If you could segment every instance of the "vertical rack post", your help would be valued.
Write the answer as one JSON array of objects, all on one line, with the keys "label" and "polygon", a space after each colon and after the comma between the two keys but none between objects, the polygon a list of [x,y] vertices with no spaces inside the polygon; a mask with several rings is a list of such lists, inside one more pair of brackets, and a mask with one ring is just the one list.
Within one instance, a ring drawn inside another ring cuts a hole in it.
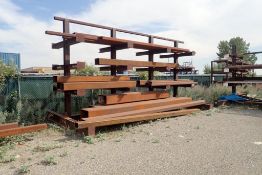
[{"label": "vertical rack post", "polygon": [[[116,47],[115,49],[112,45],[111,47],[111,49],[110,53],[111,59],[116,59]],[[111,29],[110,34],[110,35],[112,38],[116,38],[116,31],[115,29]],[[111,66],[111,75],[114,76],[116,75],[116,66]],[[111,89],[111,94],[115,94],[116,93],[116,89]]]},{"label": "vertical rack post", "polygon": [[[64,76],[70,76],[70,45],[66,44],[66,42],[64,42],[63,51],[63,56],[64,72]],[[65,97],[64,103],[65,113],[70,116],[71,116],[72,111],[71,110],[71,93],[70,91],[68,92],[64,92],[64,99]],[[63,19],[63,33],[69,33],[70,31],[69,26],[69,22],[66,18],[64,21]],[[64,38],[63,40],[65,41],[66,39]]]},{"label": "vertical rack post", "polygon": [[[154,78],[154,68],[153,67],[149,67],[148,72],[148,80],[153,80]],[[154,54],[153,53],[149,51],[148,60],[148,61],[152,61],[153,63],[154,59]],[[153,36],[149,36],[149,43],[153,43],[153,38],[154,40]],[[149,91],[153,91],[153,88],[151,87],[149,87]]]},{"label": "vertical rack post", "polygon": [[211,66],[210,70],[211,68],[210,73],[210,85],[213,84],[213,61],[211,61]]},{"label": "vertical rack post", "polygon": [[[176,81],[178,77],[177,72],[178,74],[178,69],[175,69],[174,67],[173,72],[173,80]],[[177,86],[173,86],[173,97],[176,97],[178,93],[178,87]],[[174,57],[174,63],[178,64],[178,57],[175,53],[173,59]],[[178,47],[178,42],[175,41],[174,43],[174,47]]]},{"label": "vertical rack post", "polygon": [[[232,59],[232,65],[235,66],[236,64],[237,51],[236,50],[236,45],[233,45],[232,48],[232,53],[231,51],[232,57],[231,55]],[[233,81],[236,77],[236,72],[235,68],[232,72],[232,75]],[[236,93],[236,85],[234,84],[232,84],[232,93]]]}]

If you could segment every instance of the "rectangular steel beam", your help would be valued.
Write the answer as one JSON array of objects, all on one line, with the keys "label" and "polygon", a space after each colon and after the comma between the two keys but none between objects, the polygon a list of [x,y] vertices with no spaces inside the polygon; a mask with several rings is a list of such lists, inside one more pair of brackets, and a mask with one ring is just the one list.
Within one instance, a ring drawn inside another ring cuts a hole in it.
[{"label": "rectangular steel beam", "polygon": [[[78,70],[86,68],[85,67],[85,62],[77,62],[76,64],[72,64],[68,65],[69,67],[69,69],[77,69]],[[52,68],[52,70],[64,70],[65,65],[54,65],[53,63]]]},{"label": "rectangular steel beam", "polygon": [[[192,113],[201,111],[198,109],[185,109],[183,110],[173,111],[165,112],[153,113],[147,114],[133,115],[121,117],[112,118],[100,119],[99,117],[94,119],[98,119],[97,120],[93,120],[93,118],[89,118],[85,121],[81,121],[77,123],[79,129],[81,129],[89,127],[94,127],[93,129],[95,129],[95,127],[103,126],[106,126],[118,124],[129,123],[133,122],[151,120],[158,119],[162,118],[173,117],[191,114]],[[91,134],[95,134],[95,130],[94,132],[93,130]],[[87,134],[90,135],[90,133]]]},{"label": "rectangular steel beam", "polygon": [[95,117],[103,115],[107,115],[112,114],[125,112],[130,111],[155,107],[168,105],[173,104],[177,104],[181,103],[190,102],[192,101],[192,99],[187,97],[181,97],[177,98],[169,98],[163,99],[153,100],[138,102],[127,103],[114,105],[104,106],[96,106],[92,108],[83,108],[81,111],[81,116],[85,118],[88,117]]},{"label": "rectangular steel beam", "polygon": [[138,52],[137,51],[136,56],[142,56],[152,54],[168,53],[171,53],[171,49],[170,48],[167,48],[163,49],[149,51]]},{"label": "rectangular steel beam", "polygon": [[142,67],[161,67],[176,68],[180,65],[177,64],[171,63],[151,62],[153,61],[141,61],[123,60],[114,60],[103,58],[96,58],[95,60],[95,64],[98,65],[107,65],[124,66]]},{"label": "rectangular steel beam", "polygon": [[153,106],[146,108],[136,109],[128,111],[108,114],[103,115],[96,117],[89,118],[83,120],[93,121],[103,119],[113,118],[120,117],[135,115],[144,114],[148,114],[158,112],[163,112],[175,110],[187,108],[192,108],[196,106],[197,106],[205,105],[207,103],[203,100],[199,100],[197,101],[185,102],[173,104],[165,105]]},{"label": "rectangular steel beam", "polygon": [[85,89],[109,89],[128,88],[132,88],[136,87],[136,81],[113,81],[109,82],[80,82],[66,83],[58,84],[58,89],[60,89],[64,91],[69,91]]},{"label": "rectangular steel beam", "polygon": [[64,83],[81,82],[101,82],[118,81],[128,81],[131,79],[127,76],[54,76],[53,79],[54,82],[59,83]]},{"label": "rectangular steel beam", "polygon": [[157,91],[155,92],[133,92],[120,94],[108,95],[99,95],[98,98],[98,104],[104,105],[108,105],[125,103],[138,101],[153,100],[158,99],[167,98],[170,96],[168,92],[169,91]]},{"label": "rectangular steel beam", "polygon": [[0,130],[0,138],[2,138],[8,136],[17,135],[26,133],[31,132],[35,132],[40,130],[47,129],[47,124],[37,124],[39,125],[34,125],[22,127],[13,128]]},{"label": "rectangular steel beam", "polygon": [[140,87],[147,86],[154,86],[152,87],[159,86],[189,86],[189,87],[198,83],[195,82],[190,80],[175,80],[177,81],[169,80],[140,80],[139,82],[138,80],[138,85],[136,85]]},{"label": "rectangular steel beam", "polygon": [[16,122],[12,123],[10,123],[0,124],[0,130],[6,129],[17,128],[18,127],[18,123]]},{"label": "rectangular steel beam", "polygon": [[99,53],[101,53],[110,52],[112,48],[116,49],[117,50],[121,50],[131,48],[133,48],[133,43],[130,42],[126,44],[114,45],[110,47],[100,48]]}]

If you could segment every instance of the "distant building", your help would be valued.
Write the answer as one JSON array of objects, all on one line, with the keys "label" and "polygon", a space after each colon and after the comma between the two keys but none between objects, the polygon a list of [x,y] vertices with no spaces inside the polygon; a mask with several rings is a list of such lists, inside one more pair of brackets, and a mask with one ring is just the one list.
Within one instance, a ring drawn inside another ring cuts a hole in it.
[{"label": "distant building", "polygon": [[52,67],[30,67],[28,68],[22,69],[21,72],[23,74],[28,74],[41,75],[45,74],[46,75],[56,75],[63,74],[63,70],[52,70]]},{"label": "distant building", "polygon": [[20,72],[21,66],[20,54],[18,53],[8,53],[0,52],[0,60],[2,60],[4,64],[8,65],[12,65],[16,66],[16,67]]}]

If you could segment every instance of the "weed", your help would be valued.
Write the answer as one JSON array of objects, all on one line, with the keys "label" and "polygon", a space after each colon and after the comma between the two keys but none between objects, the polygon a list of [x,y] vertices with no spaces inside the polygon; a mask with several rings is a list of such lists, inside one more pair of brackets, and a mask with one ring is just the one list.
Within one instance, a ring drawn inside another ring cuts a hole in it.
[{"label": "weed", "polygon": [[52,165],[56,165],[58,163],[54,160],[56,159],[52,156],[49,156],[47,157],[43,160],[40,162],[44,165],[48,165],[48,166]]},{"label": "weed", "polygon": [[58,156],[62,157],[65,157],[69,154],[67,152],[64,152]]},{"label": "weed", "polygon": [[196,127],[194,128],[196,129],[200,129],[200,127],[198,126]]},{"label": "weed", "polygon": [[83,139],[83,142],[86,143],[90,144],[94,144],[93,138],[89,136],[85,136]]},{"label": "weed", "polygon": [[34,152],[45,152],[58,148],[62,148],[63,146],[59,144],[55,145],[52,145],[38,146],[33,149]]},{"label": "weed", "polygon": [[6,158],[1,159],[0,163],[9,163],[15,161],[15,157],[16,156],[12,155]]},{"label": "weed", "polygon": [[156,139],[155,139],[151,142],[154,143],[160,143],[160,141]]},{"label": "weed", "polygon": [[105,135],[99,132],[95,137],[97,139],[99,140],[97,141],[102,141],[106,139],[104,137]]},{"label": "weed", "polygon": [[18,174],[26,174],[30,172],[29,166],[23,165],[22,165],[18,171]]},{"label": "weed", "polygon": [[122,142],[120,141],[122,140],[119,139],[115,140],[115,142]]}]

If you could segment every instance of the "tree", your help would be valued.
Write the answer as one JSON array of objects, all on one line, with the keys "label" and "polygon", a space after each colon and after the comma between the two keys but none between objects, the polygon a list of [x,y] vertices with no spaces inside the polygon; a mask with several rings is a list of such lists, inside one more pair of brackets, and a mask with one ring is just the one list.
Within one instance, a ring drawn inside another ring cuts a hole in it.
[{"label": "tree", "polygon": [[[242,55],[244,53],[250,52],[249,51],[249,49],[250,43],[247,43],[243,38],[239,37],[234,37],[236,38],[232,38],[228,41],[220,41],[218,45],[218,51],[217,56],[218,54],[219,58],[223,58],[225,54],[227,54],[231,53],[232,46],[235,45],[236,45],[238,55]],[[257,61],[257,59],[256,55],[243,55],[243,59],[245,61],[249,62],[253,64]]]},{"label": "tree", "polygon": [[12,78],[16,76],[17,75],[17,71],[15,67],[16,66],[13,66],[5,65],[1,60],[0,58],[0,90],[4,87],[6,79],[7,78]]},{"label": "tree", "polygon": [[86,75],[90,76],[99,75],[100,73],[98,68],[92,65],[86,65],[84,69],[78,70],[75,71],[75,74],[78,75]]},{"label": "tree", "polygon": [[211,72],[211,68],[208,64],[206,65],[205,65],[203,70],[204,74],[210,74]]}]

